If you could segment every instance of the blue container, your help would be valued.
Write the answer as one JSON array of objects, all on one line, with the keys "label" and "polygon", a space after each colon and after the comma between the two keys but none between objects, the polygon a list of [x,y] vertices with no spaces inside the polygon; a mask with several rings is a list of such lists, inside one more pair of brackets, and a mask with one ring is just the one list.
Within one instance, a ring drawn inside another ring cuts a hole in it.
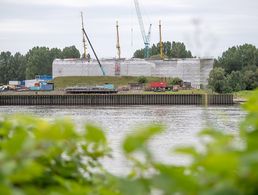
[{"label": "blue container", "polygon": [[39,80],[45,81],[49,81],[53,79],[54,78],[50,75],[37,75],[35,78]]},{"label": "blue container", "polygon": [[22,81],[21,82],[21,86],[25,86],[25,80],[24,80]]},{"label": "blue container", "polygon": [[106,84],[102,86],[106,89],[114,90],[115,88],[113,84]]},{"label": "blue container", "polygon": [[32,91],[40,91],[40,87],[34,87],[36,86],[28,88]]},{"label": "blue container", "polygon": [[53,91],[54,89],[54,85],[52,84],[43,84],[45,85],[41,85],[40,90],[43,91]]}]

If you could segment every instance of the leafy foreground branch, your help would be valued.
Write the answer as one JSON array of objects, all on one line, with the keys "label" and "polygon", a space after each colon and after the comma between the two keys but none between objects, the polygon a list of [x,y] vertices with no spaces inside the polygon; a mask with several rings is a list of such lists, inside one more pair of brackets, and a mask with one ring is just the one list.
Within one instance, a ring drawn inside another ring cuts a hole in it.
[{"label": "leafy foreground branch", "polygon": [[73,124],[67,120],[55,121],[50,123],[38,118],[23,116],[12,116],[2,118],[0,122],[0,194],[6,195],[11,194],[49,194],[53,195],[66,194],[72,194],[135,195],[153,194],[176,195],[236,195],[254,195],[258,193],[258,90],[245,106],[248,115],[240,127],[240,136],[236,137],[217,130],[207,129],[200,133],[200,139],[203,147],[201,152],[193,147],[175,149],[177,153],[190,156],[193,160],[189,166],[179,166],[164,164],[154,160],[152,153],[147,143],[156,135],[164,131],[164,127],[156,125],[144,127],[124,140],[123,147],[124,153],[132,167],[131,174],[126,177],[113,176],[103,168],[99,160],[109,155],[110,151],[106,138],[102,130],[88,124],[82,132],[76,131]]}]

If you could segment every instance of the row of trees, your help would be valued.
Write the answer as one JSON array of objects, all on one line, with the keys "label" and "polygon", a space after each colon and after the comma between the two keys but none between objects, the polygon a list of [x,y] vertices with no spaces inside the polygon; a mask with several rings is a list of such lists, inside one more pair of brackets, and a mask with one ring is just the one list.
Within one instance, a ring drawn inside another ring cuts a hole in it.
[{"label": "row of trees", "polygon": [[24,55],[17,53],[13,55],[9,52],[1,52],[0,57],[0,84],[8,83],[9,80],[18,80],[31,79],[35,78],[35,75],[48,74],[52,75],[52,63],[54,59],[59,58],[80,58],[80,51],[74,46],[70,46],[72,47],[67,47],[62,50],[57,48],[50,49],[46,47],[35,47],[30,50]]},{"label": "row of trees", "polygon": [[214,68],[210,74],[209,83],[210,88],[214,91],[220,93],[228,93],[235,92],[243,90],[252,90],[258,87],[258,49],[254,46],[249,44],[245,44],[240,46],[230,48],[219,57],[215,62]]},{"label": "row of trees", "polygon": [[[164,42],[163,45],[164,51],[163,51],[166,58],[191,58],[193,57],[191,51],[187,50],[185,44],[181,42],[174,42],[172,43],[168,41],[169,42]],[[151,57],[156,57],[160,55],[160,43],[156,43],[158,44],[153,44],[149,51]],[[144,49],[140,49],[135,51],[134,56],[136,58],[144,58]]]}]

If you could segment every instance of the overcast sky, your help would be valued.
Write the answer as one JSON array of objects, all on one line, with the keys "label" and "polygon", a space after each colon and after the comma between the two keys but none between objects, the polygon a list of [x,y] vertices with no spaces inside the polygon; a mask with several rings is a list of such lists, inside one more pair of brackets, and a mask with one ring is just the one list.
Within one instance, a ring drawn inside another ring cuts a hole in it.
[{"label": "overcast sky", "polygon": [[[6,51],[26,53],[29,49],[35,46],[42,46],[64,48],[62,47],[74,45],[82,52],[82,38],[80,12],[84,11],[85,25],[86,29],[99,57],[115,57],[116,53],[116,33],[115,24],[117,19],[120,25],[121,47],[123,57],[132,57],[133,51],[144,46],[138,23],[133,0],[0,0],[0,51]],[[150,23],[153,24],[151,40],[155,43],[159,42],[158,25],[159,20],[162,20],[163,26],[163,41],[180,41],[185,43],[187,47],[197,56],[210,56],[217,57],[230,46],[246,43],[250,43],[258,46],[258,0],[144,0],[139,0],[145,25],[146,32]]]}]

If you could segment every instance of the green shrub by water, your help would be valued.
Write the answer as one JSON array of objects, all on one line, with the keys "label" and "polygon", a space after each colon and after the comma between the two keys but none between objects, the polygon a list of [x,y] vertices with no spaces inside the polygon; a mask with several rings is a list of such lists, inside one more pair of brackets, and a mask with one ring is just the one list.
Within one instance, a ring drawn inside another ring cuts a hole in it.
[{"label": "green shrub by water", "polygon": [[[125,155],[132,166],[130,174],[126,177],[114,176],[104,169],[100,162],[102,158],[112,154],[105,135],[101,129],[90,125],[85,126],[84,131],[78,132],[69,120],[57,120],[51,123],[38,118],[25,116],[7,116],[0,119],[0,194],[6,195],[10,194],[25,195],[49,194],[54,195],[64,194],[121,195],[142,195],[153,194],[176,195],[257,195],[258,193],[258,90],[244,107],[248,114],[245,120],[239,128],[239,136],[227,134],[213,129],[205,129],[199,134],[202,145],[202,150],[197,150],[193,147],[181,148],[175,150],[174,152],[192,157],[192,164],[185,166],[176,166],[155,161],[151,150],[148,146],[148,142],[156,135],[164,131],[164,127],[160,125],[151,125],[140,129],[135,133],[125,138],[122,147]],[[140,159],[138,153],[142,154]]]}]

